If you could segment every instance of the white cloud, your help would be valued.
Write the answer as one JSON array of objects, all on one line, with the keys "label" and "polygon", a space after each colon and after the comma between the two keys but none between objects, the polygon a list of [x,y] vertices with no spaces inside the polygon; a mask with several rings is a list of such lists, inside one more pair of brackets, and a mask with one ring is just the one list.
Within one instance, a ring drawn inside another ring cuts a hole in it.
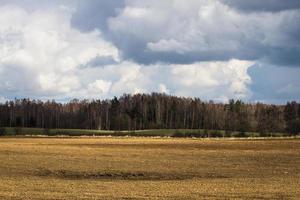
[{"label": "white cloud", "polygon": [[168,40],[162,39],[155,43],[150,42],[147,44],[147,48],[151,50],[151,51],[166,52],[174,51],[181,54],[189,50],[189,49],[186,45],[179,42],[173,39]]},{"label": "white cloud", "polygon": [[[248,31],[244,31],[244,25],[247,21],[246,17],[218,1],[214,1],[192,0],[187,3],[180,0],[172,0],[168,1],[129,1],[127,5],[117,17],[109,18],[109,26],[111,30],[117,34],[122,34],[127,33],[133,35],[137,38],[144,41],[150,51],[188,52],[232,50],[236,50],[239,46],[242,39],[246,39]],[[239,28],[236,26],[243,26]]]},{"label": "white cloud", "polygon": [[[82,83],[86,83],[91,80],[98,79],[109,81],[109,89],[105,91],[105,93],[97,97],[108,97],[121,95],[124,93],[134,93],[151,92],[152,87],[151,84],[154,84],[151,79],[151,77],[146,72],[145,67],[132,62],[124,61],[123,62],[110,65],[101,66],[90,68],[83,69],[79,72],[82,78]],[[151,70],[151,68],[148,69]]]},{"label": "white cloud", "polygon": [[220,99],[239,98],[246,99],[251,96],[251,91],[247,88],[251,83],[251,78],[247,72],[248,68],[252,66],[254,63],[249,61],[231,60],[227,62],[202,62],[196,63],[189,65],[175,65],[172,70],[173,80],[174,84],[179,89],[175,92],[179,95],[190,96],[202,96],[208,99]]},{"label": "white cloud", "polygon": [[[247,72],[255,62],[236,59],[225,61],[189,62],[185,64],[159,63],[146,65],[137,63],[132,60],[123,60],[119,55],[119,50],[109,42],[104,40],[100,31],[96,29],[90,32],[81,32],[71,26],[72,10],[64,8],[60,9],[38,9],[30,11],[14,6],[1,6],[0,11],[0,84],[0,102],[7,98],[20,97],[65,99],[70,98],[107,98],[125,93],[149,92],[161,92],[183,96],[195,96],[205,99],[211,99],[225,101],[231,98],[251,99],[252,92],[249,88],[253,80]],[[265,45],[276,46],[285,45],[293,45],[287,38],[276,30],[290,14],[283,12],[273,19],[275,14],[265,13],[254,15],[243,14],[221,3],[214,1],[192,1],[188,4],[182,1],[159,1],[128,1],[125,9],[120,11],[118,16],[108,21],[112,33],[125,34],[129,33],[145,43],[145,52],[175,52],[183,55],[188,52],[201,53],[208,51],[230,51],[238,48],[245,43],[255,40],[264,41]],[[280,84],[275,89],[284,88],[277,93],[288,90],[293,96],[300,81],[296,80],[289,86],[289,81],[285,81],[286,89]],[[268,30],[274,30],[277,34],[269,35]],[[107,62],[100,62],[102,58],[107,58]],[[284,19],[276,22],[271,21],[276,19]],[[261,18],[265,18],[265,22],[261,22]],[[269,25],[265,26],[267,21]]]},{"label": "white cloud", "polygon": [[[110,56],[118,61],[118,50],[112,45],[101,38],[101,33],[97,30],[87,33],[83,33],[71,27],[70,23],[72,11],[64,9],[38,10],[30,12],[14,6],[2,6],[0,9],[0,88],[2,94],[19,96],[56,97],[68,97],[74,95],[75,91],[85,88],[78,72],[80,65],[84,65],[94,58],[101,56]],[[101,85],[101,82],[97,81],[94,86],[93,83],[88,83],[92,87]],[[104,94],[108,90],[105,86],[99,88]]]},{"label": "white cloud", "polygon": [[[24,2],[13,0],[4,0],[2,5],[12,4],[9,6],[0,6],[0,89],[0,101],[17,97],[46,98],[64,99],[71,98],[105,98],[124,93],[151,92],[164,92],[170,94],[185,96],[196,96],[206,99],[225,101],[229,98],[239,98],[255,100],[276,99],[299,99],[299,28],[300,14],[299,9],[281,9],[274,12],[260,8],[258,12],[240,9],[222,0],[189,0],[188,2],[180,0],[150,0],[144,1],[136,0],[116,1],[108,3],[100,1],[61,1],[57,0],[38,2],[31,0]],[[255,62],[266,66],[259,68],[251,67]],[[295,67],[277,67],[273,65],[290,65]],[[76,24],[85,33],[75,28]]]},{"label": "white cloud", "polygon": [[[299,24],[300,14],[299,10],[286,10],[279,12],[243,12],[230,6],[219,0],[189,0],[187,3],[181,0],[154,1],[154,0],[145,1],[129,0],[124,8],[119,11],[117,16],[109,18],[108,23],[109,28],[108,32],[116,45],[122,50],[124,55],[134,59],[142,63],[146,63],[159,61],[164,62],[182,63],[183,59],[189,63],[203,60],[210,61],[235,59],[258,60],[267,60],[275,63],[277,58],[274,48],[278,48],[282,53],[291,54],[283,51],[292,48],[300,48],[300,41],[297,37],[299,30]],[[289,63],[291,60],[283,56],[282,62]],[[151,57],[151,61],[146,59]],[[176,59],[178,56],[183,58]]]},{"label": "white cloud", "polygon": [[170,92],[167,88],[165,84],[159,84],[159,91],[160,93],[164,93],[169,94]]},{"label": "white cloud", "polygon": [[4,103],[9,100],[10,99],[8,99],[4,97],[0,96],[0,103]]},{"label": "white cloud", "polygon": [[89,84],[88,87],[88,91],[91,93],[98,93],[105,94],[109,92],[110,88],[112,83],[109,81],[100,80],[96,80],[95,82]]},{"label": "white cloud", "polygon": [[[248,87],[251,78],[247,75],[247,69],[253,63],[244,61],[234,60],[227,62],[201,62],[185,65],[167,64],[161,63],[150,65],[142,65],[131,61],[121,60],[118,54],[118,49],[108,42],[102,39],[101,34],[97,29],[91,32],[83,33],[73,28],[70,24],[72,12],[64,9],[41,10],[30,12],[17,7],[0,7],[0,20],[2,24],[0,28],[0,84],[1,96],[7,96],[11,98],[13,95],[18,97],[47,98],[65,99],[70,98],[106,98],[124,93],[161,92],[178,95],[193,96],[215,99],[235,97],[247,98],[249,94]],[[148,11],[133,8],[123,12],[129,17],[139,18],[148,15]],[[172,40],[172,46],[167,46],[168,41],[162,41],[161,45],[153,44],[152,48],[175,48],[181,46]],[[99,66],[94,60],[103,57],[109,57],[116,61]],[[90,68],[89,63],[93,64]]]},{"label": "white cloud", "polygon": [[202,62],[186,65],[176,65],[159,63],[154,65],[139,65],[135,63],[126,61],[113,65],[85,69],[80,73],[84,77],[104,79],[110,80],[110,89],[106,94],[108,97],[120,95],[124,93],[151,92],[163,92],[169,94],[184,96],[197,96],[207,100],[212,99],[223,101],[233,98],[249,99],[251,96],[251,92],[248,87],[251,83],[251,79],[247,72],[247,71],[254,63],[249,61],[231,60],[227,62]]}]

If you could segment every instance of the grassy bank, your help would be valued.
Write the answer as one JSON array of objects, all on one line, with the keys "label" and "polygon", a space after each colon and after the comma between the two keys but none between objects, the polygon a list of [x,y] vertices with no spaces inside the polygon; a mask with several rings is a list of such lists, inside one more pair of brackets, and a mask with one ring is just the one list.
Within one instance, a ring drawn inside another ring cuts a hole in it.
[{"label": "grassy bank", "polygon": [[32,128],[8,127],[0,128],[0,136],[20,136],[24,135],[39,136],[37,135],[54,136],[64,135],[69,136],[138,136],[149,137],[153,136],[168,137],[195,137],[199,138],[216,137],[279,137],[292,136],[286,133],[268,133],[246,132],[227,132],[223,130],[216,130],[194,129],[160,129],[146,130],[124,131],[98,130],[78,129],[54,129]]}]

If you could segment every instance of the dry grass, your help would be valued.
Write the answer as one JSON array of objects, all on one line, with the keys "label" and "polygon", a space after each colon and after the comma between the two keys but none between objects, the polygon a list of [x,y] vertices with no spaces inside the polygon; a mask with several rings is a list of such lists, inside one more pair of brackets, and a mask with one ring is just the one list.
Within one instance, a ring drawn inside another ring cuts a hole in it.
[{"label": "dry grass", "polygon": [[300,139],[255,140],[213,140],[157,138],[39,138],[0,138],[0,199],[152,199],[300,199]]}]

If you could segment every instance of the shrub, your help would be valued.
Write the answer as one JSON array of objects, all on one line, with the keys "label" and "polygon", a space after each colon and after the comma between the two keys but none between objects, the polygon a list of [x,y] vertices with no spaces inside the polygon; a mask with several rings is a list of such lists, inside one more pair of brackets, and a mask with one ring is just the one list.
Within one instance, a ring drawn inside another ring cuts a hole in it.
[{"label": "shrub", "polygon": [[211,132],[210,137],[222,137],[223,136],[221,132],[222,131],[216,130],[215,130]]},{"label": "shrub", "polygon": [[50,129],[48,128],[44,128],[43,130],[43,134],[47,136],[48,136],[52,133],[50,133]]},{"label": "shrub", "polygon": [[264,131],[263,131],[259,133],[259,136],[262,137],[269,137],[270,135],[270,134]]},{"label": "shrub", "polygon": [[252,137],[259,137],[260,135],[260,133],[255,132],[251,132],[250,135]]},{"label": "shrub", "polygon": [[14,130],[14,134],[17,135],[22,135],[23,134],[22,131],[22,127],[15,127]]},{"label": "shrub", "polygon": [[178,130],[176,130],[172,136],[173,137],[186,137],[184,136],[186,135]]},{"label": "shrub", "polygon": [[291,136],[295,136],[299,135],[300,131],[300,119],[297,119],[293,120],[287,123],[287,130],[290,134]]},{"label": "shrub", "polygon": [[232,131],[228,130],[226,130],[225,133],[225,137],[232,137]]},{"label": "shrub", "polygon": [[186,137],[194,137],[195,134],[192,132],[187,132],[183,135]]},{"label": "shrub", "polygon": [[118,130],[116,131],[114,131],[113,135],[116,136],[125,136],[128,135],[135,136],[139,135],[134,132],[133,135],[131,131],[131,133],[127,133],[127,134],[122,132]]},{"label": "shrub", "polygon": [[194,132],[193,137],[199,138],[203,138],[204,136],[204,134],[200,131],[196,131],[198,132]]},{"label": "shrub", "polygon": [[203,133],[203,137],[210,137],[209,131],[206,129],[204,129]]},{"label": "shrub", "polygon": [[240,131],[239,133],[238,131],[237,137],[246,137],[246,133],[244,131]]},{"label": "shrub", "polygon": [[6,135],[6,131],[5,128],[1,127],[0,128],[0,136],[2,136]]}]

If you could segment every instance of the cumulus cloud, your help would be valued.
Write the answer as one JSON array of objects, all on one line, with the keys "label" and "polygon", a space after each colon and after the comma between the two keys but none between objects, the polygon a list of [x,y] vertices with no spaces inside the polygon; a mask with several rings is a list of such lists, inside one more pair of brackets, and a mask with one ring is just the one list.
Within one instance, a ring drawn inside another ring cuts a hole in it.
[{"label": "cumulus cloud", "polygon": [[76,9],[77,10],[73,15],[71,21],[72,25],[82,31],[86,32],[94,30],[96,28],[103,30],[101,31],[106,31],[107,29],[107,19],[116,15],[125,5],[125,0],[72,0],[73,5]]},{"label": "cumulus cloud", "polygon": [[10,99],[8,99],[4,97],[0,96],[0,103],[4,103],[8,101]]},{"label": "cumulus cloud", "polygon": [[264,1],[258,0],[253,0],[249,1],[241,0],[224,0],[222,1],[228,5],[241,10],[248,11],[256,12],[258,11],[263,12],[267,11],[276,12],[286,10],[295,9],[299,9],[300,7],[300,2],[296,0],[262,0]]},{"label": "cumulus cloud", "polygon": [[169,94],[170,92],[167,88],[165,84],[159,84],[159,90],[157,90],[161,93]]},{"label": "cumulus cloud", "polygon": [[186,96],[191,96],[197,94],[197,96],[204,96],[209,99],[228,99],[232,97],[236,98],[245,99],[249,98],[251,95],[251,91],[247,88],[251,82],[251,78],[247,72],[248,68],[252,66],[253,62],[237,60],[231,60],[227,62],[206,62],[196,63],[189,65],[175,65],[172,70],[173,78],[173,85],[175,85],[178,90],[175,94]]},{"label": "cumulus cloud", "polygon": [[0,3],[6,3],[17,4],[28,9],[60,6],[74,10],[71,19],[71,25],[81,31],[89,32],[99,28],[102,32],[102,37],[111,42],[119,49],[123,57],[144,64],[163,62],[184,64],[202,61],[224,61],[234,58],[244,60],[260,60],[280,66],[296,66],[300,63],[299,56],[300,49],[299,32],[300,5],[298,1],[290,0],[283,1],[279,0],[254,1],[230,0],[191,0],[187,3],[180,0],[172,0],[160,1],[148,0],[144,1],[132,0],[99,1],[95,0],[80,1],[76,0],[72,1],[66,0],[62,1],[56,0],[50,2],[27,0],[21,2],[13,0],[2,0]]},{"label": "cumulus cloud", "polygon": [[[109,18],[108,22],[111,38],[115,45],[122,50],[124,56],[135,60],[141,63],[149,63],[158,61],[184,63],[190,63],[199,61],[222,60],[228,60],[232,58],[251,60],[263,60],[274,63],[278,62],[278,55],[283,54],[280,58],[281,63],[288,65],[295,64],[290,58],[292,53],[293,60],[300,62],[297,55],[300,47],[299,34],[299,22],[300,14],[299,10],[284,10],[281,12],[272,12],[250,13],[237,10],[222,1],[192,0],[188,3],[184,3],[180,0],[160,1],[136,1],[132,0],[127,2],[126,6],[119,12],[117,16]],[[237,6],[237,3],[233,2],[231,3]]]},{"label": "cumulus cloud", "polygon": [[146,66],[140,65],[130,62],[123,62],[116,65],[111,65],[102,67],[90,68],[81,72],[83,76],[91,78],[93,74],[98,74],[97,77],[102,79],[109,78],[111,81],[110,90],[108,93],[109,96],[121,95],[123,93],[139,93],[144,92],[148,93],[153,91],[182,96],[197,96],[207,100],[211,99],[222,100],[227,100],[230,98],[234,98],[249,99],[251,96],[251,92],[248,87],[252,80],[246,71],[253,65],[253,62],[237,60],[231,60],[227,62],[204,62],[185,65],[180,65],[176,64],[172,65],[166,65],[162,63]]},{"label": "cumulus cloud", "polygon": [[89,84],[88,87],[88,93],[92,93],[90,94],[96,93],[105,94],[109,92],[111,86],[111,82],[102,80],[100,79],[101,80],[97,80],[94,82]]},{"label": "cumulus cloud", "polygon": [[187,3],[180,0],[148,1],[130,0],[100,1],[96,0],[64,0],[42,1],[26,0],[22,1],[10,0],[0,0],[0,101],[17,97],[68,99],[73,98],[108,98],[125,93],[152,92],[160,92],[183,96],[195,96],[205,99],[225,101],[231,98],[240,98],[251,101],[281,101],[294,98],[299,99],[299,92],[300,42],[300,15],[298,2],[287,0],[284,5],[282,1],[272,0],[260,1],[218,0],[191,0]]},{"label": "cumulus cloud", "polygon": [[[101,33],[97,30],[87,33],[83,33],[71,27],[70,22],[72,11],[64,10],[46,10],[30,12],[18,7],[12,6],[0,7],[0,75],[1,79],[0,86],[0,90],[5,94],[9,95],[54,96],[73,94],[71,93],[82,88],[82,83],[78,74],[78,66],[84,65],[94,59],[102,56],[112,58],[118,61],[118,50],[108,42],[101,39]],[[107,91],[102,88],[103,92]]]}]

